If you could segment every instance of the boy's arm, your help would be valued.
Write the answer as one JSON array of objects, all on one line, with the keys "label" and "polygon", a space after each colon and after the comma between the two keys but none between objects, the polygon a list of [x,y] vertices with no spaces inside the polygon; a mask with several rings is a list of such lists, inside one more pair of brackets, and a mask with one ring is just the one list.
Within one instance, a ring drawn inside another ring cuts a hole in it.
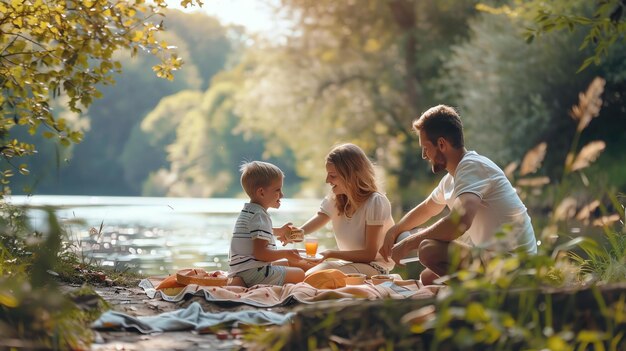
[{"label": "boy's arm", "polygon": [[[312,217],[299,228],[303,230],[305,235],[316,231],[329,222],[330,218],[329,216],[321,212],[319,212]],[[291,222],[290,222],[279,228],[273,228],[274,233],[277,237],[283,244],[283,246],[290,242],[288,238],[291,232],[292,228],[298,228],[293,226]]]},{"label": "boy's arm", "polygon": [[282,259],[286,259],[290,261],[300,260],[301,258],[297,250],[293,249],[289,249],[279,250],[271,249],[267,247],[269,241],[265,240],[256,238],[253,241],[253,256],[258,260],[266,262],[271,262],[276,261]]}]

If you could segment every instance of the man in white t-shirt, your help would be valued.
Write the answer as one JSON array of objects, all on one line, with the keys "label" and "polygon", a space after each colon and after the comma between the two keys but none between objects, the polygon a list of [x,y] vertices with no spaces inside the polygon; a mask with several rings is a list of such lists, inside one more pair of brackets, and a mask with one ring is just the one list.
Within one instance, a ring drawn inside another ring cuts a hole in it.
[{"label": "man in white t-shirt", "polygon": [[[536,253],[537,249],[535,236],[527,210],[513,187],[500,168],[489,159],[465,148],[461,119],[454,108],[439,104],[424,113],[413,124],[413,129],[418,133],[423,158],[429,161],[434,173],[448,171],[439,184],[425,200],[410,211],[395,225],[387,231],[380,253],[386,260],[390,257],[397,263],[412,251],[417,250],[420,262],[426,267],[420,277],[425,285],[431,284],[437,278],[459,267],[450,267],[450,251],[459,252],[462,262],[468,261],[471,246],[477,246],[483,249],[482,259],[488,258],[495,252],[517,252]],[[447,207],[451,212],[433,224],[417,231],[412,231],[443,211]]]}]

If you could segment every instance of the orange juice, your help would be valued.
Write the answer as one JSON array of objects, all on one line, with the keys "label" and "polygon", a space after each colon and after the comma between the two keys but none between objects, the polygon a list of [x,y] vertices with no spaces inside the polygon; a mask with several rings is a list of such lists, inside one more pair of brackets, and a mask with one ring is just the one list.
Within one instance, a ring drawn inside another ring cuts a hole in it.
[{"label": "orange juice", "polygon": [[317,240],[305,240],[305,247],[306,255],[309,257],[315,257],[317,251],[318,245],[318,244]]}]

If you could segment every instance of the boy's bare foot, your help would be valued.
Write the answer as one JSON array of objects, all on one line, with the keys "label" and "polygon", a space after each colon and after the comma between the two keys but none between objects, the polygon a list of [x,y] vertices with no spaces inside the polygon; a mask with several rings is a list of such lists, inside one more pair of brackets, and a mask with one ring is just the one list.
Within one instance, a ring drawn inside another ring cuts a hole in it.
[{"label": "boy's bare foot", "polygon": [[228,284],[226,285],[231,286],[237,286],[246,287],[246,285],[242,278],[237,276],[230,278]]}]

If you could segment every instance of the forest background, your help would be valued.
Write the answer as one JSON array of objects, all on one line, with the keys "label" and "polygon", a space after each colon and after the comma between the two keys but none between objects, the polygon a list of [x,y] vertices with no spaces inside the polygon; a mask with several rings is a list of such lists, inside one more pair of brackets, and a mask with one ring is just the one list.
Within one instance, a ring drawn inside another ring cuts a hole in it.
[{"label": "forest background", "polygon": [[[601,58],[575,74],[594,52],[593,44],[580,49],[588,33],[584,27],[545,33],[528,44],[528,28],[537,22],[522,11],[514,12],[518,1],[389,1],[367,0],[335,1],[281,0],[275,10],[288,28],[272,37],[247,32],[243,27],[223,24],[206,14],[167,10],[162,20],[166,30],[158,34],[177,50],[184,63],[172,82],[156,77],[152,67],[158,60],[147,54],[116,53],[124,72],[115,76],[115,84],[98,86],[102,94],[82,114],[68,111],[62,96],[55,100],[54,115],[85,135],[81,143],[64,145],[58,139],[29,134],[24,125],[10,129],[11,136],[35,144],[39,153],[25,157],[29,175],[16,174],[10,181],[13,194],[47,194],[208,197],[233,197],[241,194],[238,168],[242,161],[260,159],[278,164],[285,172],[286,197],[322,197],[325,193],[324,156],[335,143],[352,142],[362,147],[379,167],[385,189],[396,206],[412,206],[426,196],[440,177],[431,174],[410,128],[412,120],[430,106],[443,103],[458,107],[464,122],[467,146],[495,160],[502,168],[519,161],[528,150],[545,141],[548,152],[538,175],[554,181],[560,176],[578,124],[568,114],[596,75],[606,79],[601,117],[592,120],[579,145],[601,138],[607,145],[599,159],[573,182],[586,182],[590,194],[607,190],[626,192],[626,127],[626,46],[623,41],[612,44]],[[596,7],[588,1],[561,1],[564,12],[592,14]]]}]

